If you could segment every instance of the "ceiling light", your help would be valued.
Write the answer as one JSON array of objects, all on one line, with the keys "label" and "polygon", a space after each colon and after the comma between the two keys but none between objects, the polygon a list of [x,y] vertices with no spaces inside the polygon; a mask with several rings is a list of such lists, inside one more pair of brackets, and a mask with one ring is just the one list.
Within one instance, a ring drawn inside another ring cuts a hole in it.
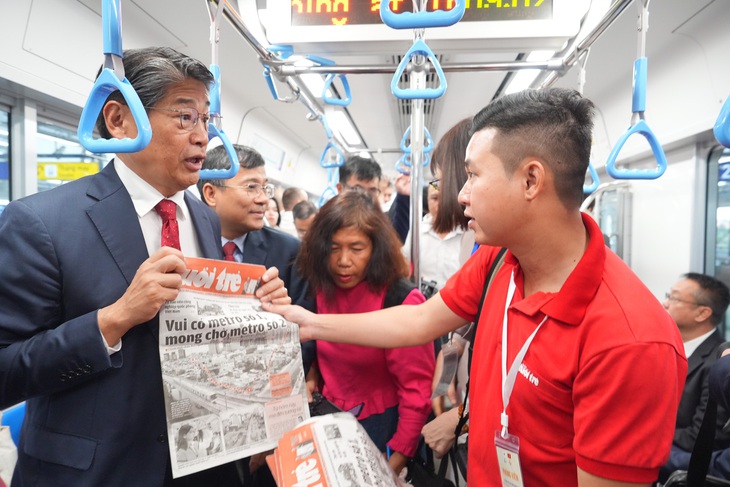
[{"label": "ceiling light", "polygon": [[[506,88],[504,94],[511,94],[528,88],[542,70],[536,69],[526,69],[515,72],[509,84]],[[531,62],[537,62],[546,61],[552,58],[554,54],[554,51],[548,51],[540,50],[538,51],[533,51],[527,56],[526,61]]]}]

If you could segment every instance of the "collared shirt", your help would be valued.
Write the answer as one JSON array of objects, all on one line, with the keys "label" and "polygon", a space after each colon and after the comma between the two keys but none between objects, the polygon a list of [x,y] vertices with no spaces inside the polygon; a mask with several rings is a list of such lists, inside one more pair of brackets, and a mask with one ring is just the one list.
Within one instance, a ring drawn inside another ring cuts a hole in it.
[{"label": "collared shirt", "polygon": [[221,236],[221,245],[224,246],[229,242],[233,242],[236,246],[236,250],[234,252],[234,258],[236,262],[243,262],[243,251],[246,238],[247,234],[243,235],[231,240]]},{"label": "collared shirt", "polygon": [[715,332],[715,328],[714,328],[707,333],[693,339],[689,340],[684,343],[685,354],[688,359],[700,345]]},{"label": "collared shirt", "polygon": [[[133,171],[126,166],[120,158],[114,158],[114,167],[122,183],[130,195],[133,204],[138,217],[149,255],[151,255],[161,247],[160,238],[161,240],[162,219],[153,208],[165,197],[157,190]],[[184,199],[184,191],[181,191],[166,199],[173,201],[177,204],[176,214],[179,226],[181,250],[186,257],[198,257],[202,255],[195,232],[190,213]]]},{"label": "collared shirt", "polygon": [[[509,250],[488,291],[477,328],[470,381],[469,485],[501,486],[494,444],[495,431],[499,429],[502,409],[501,357],[503,316],[510,275],[514,272],[516,291],[508,309],[508,363],[512,362],[525,341],[545,317],[549,317],[536,336],[522,362],[507,411],[509,418],[509,433],[520,438],[520,459],[525,485],[577,486],[577,467],[599,477],[637,483],[649,483],[656,479],[669,451],[675,427],[674,422],[688,367],[676,324],[626,264],[605,247],[600,229],[591,218],[583,218],[590,240],[580,261],[557,293],[539,292],[524,296],[524,276],[518,260]],[[499,249],[483,245],[440,292],[445,305],[467,321],[474,321],[488,270]]]}]

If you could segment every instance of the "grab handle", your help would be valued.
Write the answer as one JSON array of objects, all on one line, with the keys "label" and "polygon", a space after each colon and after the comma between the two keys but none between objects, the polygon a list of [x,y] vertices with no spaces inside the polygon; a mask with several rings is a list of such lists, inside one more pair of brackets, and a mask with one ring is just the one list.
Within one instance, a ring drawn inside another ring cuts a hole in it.
[{"label": "grab handle", "polygon": [[[141,151],[148,145],[152,137],[152,131],[148,116],[138,95],[125,76],[122,60],[123,56],[121,32],[121,9],[120,0],[104,0],[102,4],[102,18],[104,53],[105,57],[104,67],[93,85],[91,92],[83,109],[79,123],[78,134],[80,143],[88,150],[95,153],[125,153]],[[96,122],[109,95],[118,90],[122,95],[132,115],[137,128],[137,134],[136,138],[110,139],[94,139],[93,134]]]},{"label": "grab handle", "polygon": [[584,183],[583,189],[583,193],[587,195],[592,193],[599,187],[600,181],[598,174],[593,164],[589,162],[588,171],[592,181],[591,185],[585,185]]},{"label": "grab handle", "polygon": [[[326,168],[338,168],[342,166],[345,161],[345,157],[343,152],[341,148],[330,139],[325,147],[320,159],[320,163],[321,167]],[[335,153],[335,157],[328,160],[328,155],[332,149]]]},{"label": "grab handle", "polygon": [[[347,106],[352,102],[351,93],[349,84],[345,75],[343,74],[328,74],[325,81],[322,93],[322,98],[323,102],[332,105],[343,106]],[[344,90],[344,98],[329,97],[327,93],[333,82],[336,77],[340,77]]]},{"label": "grab handle", "polygon": [[[447,84],[445,75],[438,61],[431,50],[422,39],[417,39],[404,56],[397,69],[391,82],[391,91],[398,99],[433,99],[441,97],[445,92],[447,88]],[[414,55],[423,55],[431,62],[438,76],[440,83],[436,88],[413,89],[407,88],[398,88],[398,82],[400,79],[411,59]]]},{"label": "grab handle", "polygon": [[[425,142],[423,150],[424,153],[430,153],[433,149],[434,145],[433,140],[428,129],[424,126],[424,140]],[[411,129],[410,125],[406,130],[401,140],[400,147],[401,151],[407,154],[411,154],[411,149],[410,145],[407,145],[406,142],[410,137]]]},{"label": "grab handle", "polygon": [[[609,154],[606,169],[607,173],[615,179],[656,179],[663,175],[667,167],[667,162],[665,154],[660,144],[648,125],[642,118],[635,124],[630,127],[619,139]],[[657,166],[652,169],[621,169],[616,167],[616,160],[620,151],[628,138],[635,133],[638,133],[645,137],[648,142],[657,161]]]},{"label": "grab handle", "polygon": [[[217,137],[220,139],[225,149],[231,164],[228,169],[204,169],[200,170],[199,176],[201,180],[222,179],[230,179],[238,174],[240,167],[237,153],[225,132],[211,120],[208,126],[208,135],[209,141]],[[210,90],[210,115],[214,118],[220,119],[221,106],[220,89],[220,70],[219,66],[213,64],[209,68],[214,78]]]},{"label": "grab handle", "polygon": [[390,5],[390,0],[381,0],[380,5],[380,15],[383,23],[394,29],[417,29],[435,27],[445,27],[453,25],[461,20],[465,12],[466,3],[465,0],[457,0],[451,10],[437,10],[430,12],[426,11],[416,12],[404,12],[398,15],[392,11]]},{"label": "grab handle", "polygon": [[725,147],[730,147],[730,97],[727,98],[719,114],[713,130],[716,139]]}]

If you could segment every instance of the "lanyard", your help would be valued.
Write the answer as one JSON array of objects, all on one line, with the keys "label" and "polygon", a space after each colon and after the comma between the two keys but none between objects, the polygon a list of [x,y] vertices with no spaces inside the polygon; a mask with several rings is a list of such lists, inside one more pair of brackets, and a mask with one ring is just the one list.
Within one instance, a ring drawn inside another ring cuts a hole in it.
[{"label": "lanyard", "polygon": [[514,280],[514,271],[512,271],[506,300],[503,320],[502,341],[502,390],[503,410],[501,414],[502,437],[507,439],[508,433],[509,418],[506,412],[515,383],[517,374],[529,347],[535,336],[538,331],[548,318],[547,314],[542,321],[528,338],[515,358],[507,374],[508,326],[508,308],[513,298],[516,287]]}]

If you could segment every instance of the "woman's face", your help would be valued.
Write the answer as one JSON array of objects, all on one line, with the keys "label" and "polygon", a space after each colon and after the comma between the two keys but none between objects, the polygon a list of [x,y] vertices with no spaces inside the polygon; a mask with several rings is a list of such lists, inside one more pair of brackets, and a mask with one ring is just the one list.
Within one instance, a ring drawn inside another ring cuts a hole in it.
[{"label": "woman's face", "polygon": [[372,253],[372,243],[369,237],[361,231],[352,227],[340,228],[333,236],[329,261],[331,274],[336,286],[343,289],[349,289],[356,286],[365,279],[367,269]]},{"label": "woman's face", "polygon": [[438,212],[439,206],[439,192],[429,185],[428,188],[428,213],[435,219]]},{"label": "woman's face", "polygon": [[279,213],[275,201],[269,199],[267,208],[265,211],[265,216],[269,224],[273,227],[277,225],[277,221],[279,216]]}]

